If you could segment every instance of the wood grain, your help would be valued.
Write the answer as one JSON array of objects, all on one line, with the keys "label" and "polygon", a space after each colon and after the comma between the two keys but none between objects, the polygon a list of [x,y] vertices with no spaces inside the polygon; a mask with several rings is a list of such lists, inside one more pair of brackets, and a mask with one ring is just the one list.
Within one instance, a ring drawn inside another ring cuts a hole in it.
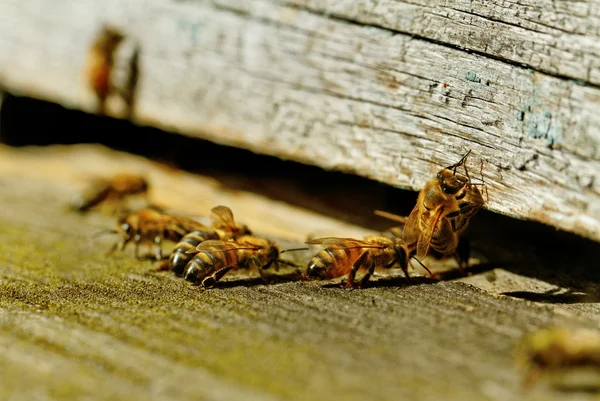
[{"label": "wood grain", "polygon": [[[282,208],[300,231],[310,223],[342,227],[345,223],[299,209],[292,215],[293,207],[247,193],[215,188],[210,178],[173,171],[137,158],[93,146],[12,149],[0,147],[0,350],[1,398],[9,400],[126,399],[172,400],[391,400],[404,399],[464,401],[505,399],[586,401],[596,399],[597,393],[555,391],[545,380],[534,391],[523,395],[519,389],[521,373],[515,369],[512,350],[523,334],[551,324],[598,328],[600,273],[583,269],[599,245],[573,236],[560,247],[551,245],[558,233],[538,234],[539,244],[525,242],[518,236],[535,237],[522,223],[503,217],[504,224],[492,224],[488,230],[512,235],[487,238],[489,249],[503,249],[517,266],[501,262],[493,269],[456,281],[432,283],[415,276],[415,283],[409,286],[399,273],[376,276],[372,287],[362,290],[343,290],[327,283],[287,281],[284,275],[265,286],[257,276],[225,276],[220,288],[204,291],[170,275],[149,272],[153,265],[134,261],[131,249],[108,258],[104,255],[112,239],[92,239],[89,234],[115,223],[113,218],[97,214],[82,216],[65,208],[85,177],[116,171],[144,171],[156,185],[151,197],[180,205],[173,191],[207,194],[205,201],[229,204],[248,223],[264,222],[260,231],[276,239],[281,230],[281,216],[270,214]],[[536,302],[523,301],[527,294],[538,297]],[[500,295],[508,290],[513,296]]]},{"label": "wood grain", "polygon": [[[543,222],[600,241],[600,117],[597,112],[600,90],[597,86],[595,24],[597,7],[593,1],[556,6],[554,2],[509,4],[456,2],[452,9],[437,3],[427,7],[418,2],[300,2],[222,0],[177,2],[164,0],[115,2],[100,6],[90,1],[37,1],[26,7],[13,0],[0,4],[0,31],[9,33],[0,37],[0,79],[9,90],[56,101],[70,107],[93,111],[93,99],[78,78],[85,52],[101,22],[108,19],[132,36],[119,55],[117,75],[121,74],[134,39],[142,45],[139,102],[135,121],[287,159],[357,174],[400,187],[417,190],[440,168],[456,161],[469,148],[474,152],[473,171],[484,161],[483,174],[489,193],[488,209],[515,217]],[[577,67],[581,57],[586,76]]]}]

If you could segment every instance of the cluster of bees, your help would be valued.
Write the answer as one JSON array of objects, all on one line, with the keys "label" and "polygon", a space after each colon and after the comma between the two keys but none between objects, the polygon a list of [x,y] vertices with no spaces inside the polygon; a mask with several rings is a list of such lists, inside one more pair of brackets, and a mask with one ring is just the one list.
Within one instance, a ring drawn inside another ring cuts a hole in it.
[{"label": "cluster of bees", "polygon": [[[376,268],[401,268],[409,281],[408,267],[411,259],[415,258],[432,275],[431,271],[419,261],[429,254],[439,258],[455,256],[461,269],[468,264],[469,246],[460,246],[460,237],[467,227],[470,219],[484,203],[478,183],[472,182],[465,164],[469,152],[458,162],[441,170],[420,192],[416,206],[407,218],[379,213],[404,223],[375,236],[368,236],[363,239],[332,237],[311,239],[305,243],[321,245],[323,249],[311,258],[302,277],[308,280],[327,280],[347,276],[346,287],[364,287]],[[122,239],[110,249],[109,254],[122,250],[130,243],[134,244],[136,258],[140,259],[139,249],[141,244],[150,244],[155,246],[153,258],[161,262],[159,270],[169,270],[188,280],[211,288],[230,270],[256,268],[266,282],[265,270],[273,266],[278,270],[280,265],[299,266],[280,257],[285,252],[309,249],[303,248],[281,250],[274,241],[254,235],[248,227],[237,223],[229,207],[219,205],[211,210],[211,225],[207,226],[191,218],[170,213],[155,205],[132,212],[121,212],[116,229],[101,232],[118,234]],[[109,180],[97,182],[72,205],[83,213],[100,205],[113,204],[119,209],[126,197],[148,193],[149,184],[143,177],[122,173]],[[163,255],[162,244],[165,240],[177,243],[169,256]],[[355,283],[356,274],[361,269],[366,271],[361,280]],[[464,174],[457,171],[462,166]]]},{"label": "cluster of bees", "polygon": [[[107,253],[123,250],[130,243],[135,244],[135,258],[142,259],[139,250],[143,244],[154,246],[154,252],[149,256],[160,264],[157,270],[168,270],[181,277],[207,288],[215,286],[224,275],[233,269],[247,269],[255,267],[267,283],[266,270],[273,266],[278,270],[281,264],[300,268],[296,263],[282,259],[282,253],[309,248],[281,249],[274,241],[254,235],[246,225],[237,223],[231,210],[223,205],[215,206],[210,213],[211,225],[205,225],[192,218],[169,213],[162,207],[151,205],[136,211],[128,211],[124,206],[124,199],[136,195],[148,196],[149,184],[142,176],[121,174],[110,179],[97,181],[71,204],[79,212],[87,212],[98,207],[112,207],[111,212],[120,214],[116,228],[99,232],[118,234],[120,238]],[[376,213],[402,223],[376,236],[368,236],[363,239],[328,237],[309,240],[305,243],[322,245],[323,249],[310,259],[302,276],[309,280],[325,280],[348,276],[346,287],[363,287],[377,267],[389,268],[400,267],[409,281],[408,266],[412,257],[418,261],[427,255],[456,258],[460,269],[464,269],[469,259],[469,247],[461,244],[461,237],[473,216],[484,203],[479,183],[472,182],[466,165],[467,153],[460,161],[439,171],[420,191],[417,203],[407,218],[380,211]],[[542,330],[525,336],[516,349],[516,356],[521,368],[527,369],[522,386],[527,390],[545,372],[554,372],[573,367],[600,367],[600,333],[592,330],[569,331],[558,327]],[[164,240],[177,243],[169,255],[163,255],[162,244]],[[354,281],[359,268],[367,271],[359,283]],[[464,174],[457,170],[462,167]]]}]

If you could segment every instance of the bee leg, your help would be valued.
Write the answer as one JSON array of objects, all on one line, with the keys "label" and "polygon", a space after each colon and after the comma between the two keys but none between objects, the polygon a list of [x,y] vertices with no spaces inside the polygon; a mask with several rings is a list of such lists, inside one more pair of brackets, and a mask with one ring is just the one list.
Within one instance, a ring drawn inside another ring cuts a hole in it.
[{"label": "bee leg", "polygon": [[171,268],[171,266],[168,260],[163,260],[158,266],[150,270],[153,272],[156,272],[170,270]]},{"label": "bee leg", "polygon": [[142,259],[139,253],[139,248],[141,240],[141,236],[140,234],[136,234],[134,237],[135,249],[135,255],[136,259],[140,260]]},{"label": "bee leg", "polygon": [[108,256],[112,255],[115,251],[119,251],[119,252],[124,249],[125,246],[128,242],[129,241],[124,239],[120,241],[115,243],[109,250],[106,254],[106,256]]},{"label": "bee leg", "polygon": [[524,377],[521,384],[521,392],[525,392],[529,391],[534,384],[540,379],[542,373],[539,367],[533,366],[529,368]]},{"label": "bee leg", "polygon": [[215,286],[217,282],[218,281],[230,270],[232,269],[232,265],[228,267],[224,268],[217,271],[211,275],[207,277],[202,280],[201,285],[206,288],[210,288]]},{"label": "bee leg", "polygon": [[374,272],[375,268],[375,264],[372,262],[370,262],[367,273],[364,276],[360,282],[359,287],[359,288],[363,288],[366,284]]},{"label": "bee leg", "polygon": [[162,237],[161,235],[157,235],[154,239],[154,242],[157,246],[155,253],[156,260],[159,261],[163,259],[161,244],[162,242]]},{"label": "bee leg", "polygon": [[346,283],[346,287],[349,288],[353,288],[354,286],[354,281],[356,274],[358,270],[363,264],[367,257],[368,253],[368,252],[364,251],[358,258],[354,263],[350,272],[348,276],[348,282]]},{"label": "bee leg", "polygon": [[258,271],[262,279],[265,284],[268,284],[269,282],[268,278],[264,271],[265,270],[269,268],[273,262],[273,260],[270,260],[267,264],[261,267],[262,266],[258,266]]}]

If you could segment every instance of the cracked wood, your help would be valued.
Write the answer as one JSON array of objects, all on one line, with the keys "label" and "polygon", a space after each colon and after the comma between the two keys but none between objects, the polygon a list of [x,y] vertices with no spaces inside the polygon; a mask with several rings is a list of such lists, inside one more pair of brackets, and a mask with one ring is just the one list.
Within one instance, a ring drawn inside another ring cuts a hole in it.
[{"label": "cracked wood", "polygon": [[[456,161],[468,148],[473,150],[475,162],[484,161],[483,172],[489,191],[488,209],[513,216],[540,221],[600,241],[600,115],[596,112],[600,95],[595,76],[595,35],[593,28],[597,12],[593,2],[579,2],[559,10],[554,2],[536,3],[543,13],[499,12],[529,7],[521,4],[453,2],[452,11],[441,3],[428,6],[402,2],[231,0],[180,2],[166,0],[110,2],[101,6],[91,1],[37,1],[29,8],[13,0],[1,3],[0,81],[9,90],[92,111],[93,99],[78,78],[87,47],[102,21],[111,21],[131,36],[118,56],[118,65],[125,65],[131,38],[139,40],[142,46],[139,101],[136,121],[271,155],[366,176],[396,186],[417,190],[441,167]],[[578,58],[569,56],[570,52],[584,60],[585,74],[579,70]],[[488,37],[494,39],[482,49]]]}]

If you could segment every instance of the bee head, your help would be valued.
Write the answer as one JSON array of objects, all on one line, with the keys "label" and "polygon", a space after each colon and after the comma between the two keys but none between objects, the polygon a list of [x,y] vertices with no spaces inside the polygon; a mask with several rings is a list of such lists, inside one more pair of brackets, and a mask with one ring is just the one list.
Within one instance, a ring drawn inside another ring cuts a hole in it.
[{"label": "bee head", "polygon": [[125,222],[121,224],[121,230],[126,238],[128,239],[132,237],[133,235],[133,228],[131,224]]},{"label": "bee head", "polygon": [[445,194],[449,195],[453,195],[457,193],[468,184],[469,181],[468,178],[460,174],[456,174],[456,173],[448,169],[444,169],[437,174],[437,179],[442,190]]},{"label": "bee head", "polygon": [[268,260],[272,260],[274,261],[278,259],[280,255],[279,249],[276,246],[272,245],[265,250],[267,255]]},{"label": "bee head", "polygon": [[252,231],[249,229],[247,225],[243,224],[237,226],[237,234],[240,235],[252,235]]},{"label": "bee head", "polygon": [[397,262],[402,266],[403,266],[407,263],[408,257],[408,253],[406,247],[401,245],[394,245],[394,258],[396,262]]}]

